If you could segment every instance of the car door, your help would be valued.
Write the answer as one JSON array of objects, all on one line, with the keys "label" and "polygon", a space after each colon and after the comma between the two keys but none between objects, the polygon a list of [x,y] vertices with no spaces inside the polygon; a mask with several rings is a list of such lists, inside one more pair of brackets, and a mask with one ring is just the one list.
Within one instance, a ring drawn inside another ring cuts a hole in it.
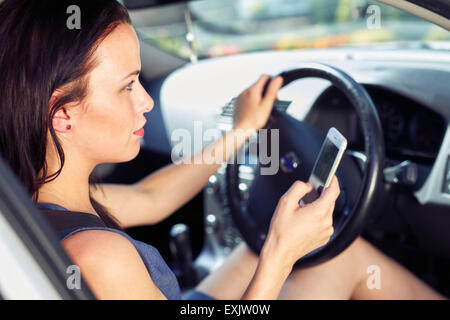
[{"label": "car door", "polygon": [[0,299],[43,299],[47,300],[64,299],[70,300],[75,299],[94,299],[94,296],[82,278],[78,268],[72,263],[60,244],[55,233],[40,212],[34,206],[21,184],[0,156]]}]

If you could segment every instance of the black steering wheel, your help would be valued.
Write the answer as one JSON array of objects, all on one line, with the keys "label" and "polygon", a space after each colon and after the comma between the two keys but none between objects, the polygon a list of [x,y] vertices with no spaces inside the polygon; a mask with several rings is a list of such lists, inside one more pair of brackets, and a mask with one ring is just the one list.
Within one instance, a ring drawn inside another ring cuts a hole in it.
[{"label": "black steering wheel", "polygon": [[[334,233],[327,244],[309,253],[296,262],[295,268],[315,265],[333,258],[350,245],[361,233],[375,207],[381,190],[382,181],[382,173],[385,151],[382,127],[377,111],[370,97],[364,88],[346,73],[332,66],[316,63],[303,63],[299,68],[281,73],[285,86],[296,80],[308,77],[315,77],[328,80],[346,95],[356,111],[364,137],[365,159],[361,168],[349,151],[345,153],[336,174],[340,185],[341,193],[337,201],[333,215]],[[261,174],[262,167],[259,160],[249,192],[249,198],[243,201],[239,187],[239,173],[238,152],[234,156],[234,161],[229,161],[226,170],[226,191],[228,203],[233,220],[250,249],[258,255],[262,248],[269,228],[271,218],[279,200],[295,180],[307,181],[326,134],[306,123],[298,120],[284,112],[274,108],[264,128],[268,134],[264,148],[271,154],[278,149],[281,169],[274,174]],[[277,148],[272,148],[271,142],[273,133],[271,129],[278,129],[279,139]],[[294,160],[297,165],[291,165]]]}]

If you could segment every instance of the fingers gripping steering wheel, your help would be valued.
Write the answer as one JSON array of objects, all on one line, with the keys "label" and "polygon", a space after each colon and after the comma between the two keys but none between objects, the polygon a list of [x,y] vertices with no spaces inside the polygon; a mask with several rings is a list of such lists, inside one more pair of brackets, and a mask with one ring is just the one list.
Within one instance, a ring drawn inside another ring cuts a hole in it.
[{"label": "fingers gripping steering wheel", "polygon": [[[345,94],[356,111],[364,137],[365,159],[362,171],[353,157],[346,153],[336,174],[340,185],[341,193],[337,201],[333,215],[334,233],[327,244],[309,253],[296,262],[295,268],[315,265],[333,258],[350,245],[363,230],[377,201],[382,182],[382,172],[385,150],[382,128],[376,108],[366,90],[350,76],[337,68],[328,65],[316,63],[304,63],[299,68],[281,73],[284,87],[295,80],[310,77],[326,79]],[[269,228],[270,221],[279,200],[295,180],[307,181],[325,136],[324,133],[304,122],[297,120],[286,113],[274,108],[264,128],[268,133],[266,150],[271,153],[271,129],[279,129],[278,149],[281,163],[287,155],[294,155],[298,160],[298,166],[292,170],[279,170],[273,175],[260,174],[261,164],[257,165],[247,201],[242,199],[239,189],[239,166],[236,153],[233,161],[228,162],[226,172],[226,191],[228,203],[235,224],[249,247],[258,255],[262,248]]]}]

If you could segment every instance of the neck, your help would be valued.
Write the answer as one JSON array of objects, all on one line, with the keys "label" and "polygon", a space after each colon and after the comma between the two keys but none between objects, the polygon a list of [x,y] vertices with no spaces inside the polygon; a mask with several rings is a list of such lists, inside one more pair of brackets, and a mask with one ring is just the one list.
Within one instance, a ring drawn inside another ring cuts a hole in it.
[{"label": "neck", "polygon": [[[90,202],[89,183],[89,176],[95,166],[94,164],[87,164],[85,160],[66,153],[65,162],[63,167],[59,175],[53,181],[46,183],[39,188],[37,202],[55,203],[60,205],[71,211],[76,211],[90,213],[98,215]],[[50,155],[47,157],[48,175],[56,172],[60,167],[59,158]]]}]

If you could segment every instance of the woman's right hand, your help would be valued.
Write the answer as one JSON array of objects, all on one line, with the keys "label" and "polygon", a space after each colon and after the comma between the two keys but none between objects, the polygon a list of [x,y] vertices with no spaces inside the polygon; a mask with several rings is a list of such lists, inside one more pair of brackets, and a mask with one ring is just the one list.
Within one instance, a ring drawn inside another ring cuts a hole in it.
[{"label": "woman's right hand", "polygon": [[340,190],[337,178],[334,176],[329,187],[325,189],[321,196],[313,202],[305,205],[298,205],[300,199],[313,190],[312,184],[299,181],[294,182],[287,192],[280,198],[271,221],[269,232],[263,248],[264,255],[268,256],[272,256],[285,264],[291,268],[296,261],[306,254],[326,244],[333,233],[333,218],[332,218],[335,202],[340,192]]}]

